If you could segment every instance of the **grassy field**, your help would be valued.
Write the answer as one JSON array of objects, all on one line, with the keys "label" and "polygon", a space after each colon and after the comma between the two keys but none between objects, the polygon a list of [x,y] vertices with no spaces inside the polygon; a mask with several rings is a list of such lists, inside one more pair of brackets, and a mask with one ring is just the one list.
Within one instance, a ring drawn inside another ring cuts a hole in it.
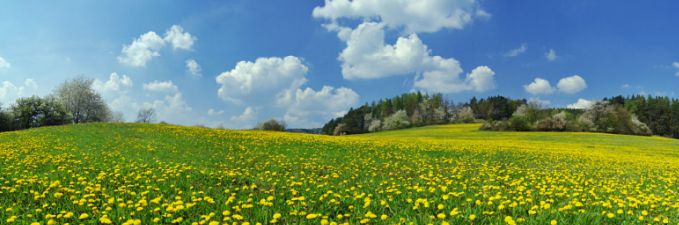
[{"label": "grassy field", "polygon": [[397,131],[342,137],[250,131],[231,131],[161,125],[117,124],[89,124],[83,125],[41,128],[0,134],[0,224],[170,224],[526,224],[679,224],[679,140],[663,138],[581,133],[525,133],[477,131],[478,124],[434,126]]}]

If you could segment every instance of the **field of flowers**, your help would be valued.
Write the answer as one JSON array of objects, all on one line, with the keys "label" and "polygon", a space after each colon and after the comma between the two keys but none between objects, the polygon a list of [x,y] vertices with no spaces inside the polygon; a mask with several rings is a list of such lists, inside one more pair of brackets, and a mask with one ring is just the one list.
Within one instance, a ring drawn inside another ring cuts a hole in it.
[{"label": "field of flowers", "polygon": [[478,124],[437,126],[343,137],[250,131],[233,131],[163,125],[113,124],[90,124],[43,128],[0,134],[0,224],[209,224],[574,224],[679,224],[679,140],[663,138],[581,133],[522,133],[477,131]]}]

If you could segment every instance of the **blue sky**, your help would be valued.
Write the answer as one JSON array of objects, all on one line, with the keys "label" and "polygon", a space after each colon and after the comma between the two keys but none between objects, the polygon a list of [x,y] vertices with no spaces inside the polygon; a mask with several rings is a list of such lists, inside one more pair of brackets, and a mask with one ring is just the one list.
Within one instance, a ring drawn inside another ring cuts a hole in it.
[{"label": "blue sky", "polygon": [[[62,81],[80,75],[96,79],[94,88],[101,92],[114,110],[123,112],[127,120],[133,120],[138,109],[148,107],[156,108],[159,120],[187,125],[198,124],[236,128],[247,128],[266,118],[284,119],[291,127],[318,127],[329,119],[363,103],[410,91],[443,92],[454,101],[465,101],[472,96],[502,95],[539,101],[552,106],[584,107],[592,100],[619,94],[644,94],[676,96],[679,79],[679,14],[674,13],[679,6],[676,1],[625,2],[617,1],[493,1],[449,0],[397,1],[389,0],[279,1],[234,1],[64,1],[48,3],[37,1],[15,1],[2,3],[0,10],[0,100],[4,108],[19,97],[48,94]],[[192,73],[187,61],[195,62]]]}]

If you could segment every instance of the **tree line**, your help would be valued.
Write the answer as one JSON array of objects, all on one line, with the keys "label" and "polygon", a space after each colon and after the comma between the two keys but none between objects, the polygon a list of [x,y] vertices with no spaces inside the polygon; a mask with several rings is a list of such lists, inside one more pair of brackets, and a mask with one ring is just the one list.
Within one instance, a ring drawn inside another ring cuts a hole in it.
[{"label": "tree line", "polygon": [[482,122],[481,130],[510,131],[580,131],[643,135],[655,135],[679,138],[679,100],[661,96],[647,96],[635,95],[626,97],[618,96],[602,99],[586,109],[546,108],[537,103],[521,99],[513,99],[502,96],[494,96],[478,99],[474,97],[468,101],[456,104],[444,98],[442,94],[429,95],[418,92],[413,92],[365,104],[357,108],[351,108],[344,116],[332,119],[321,128],[321,134],[336,135],[356,134],[437,124]]},{"label": "tree line", "polygon": [[465,123],[488,119],[499,120],[509,118],[516,109],[527,102],[525,99],[514,100],[503,96],[495,96],[479,99],[474,97],[468,103],[455,104],[451,101],[444,98],[442,94],[424,94],[420,92],[412,92],[366,104],[356,108],[351,108],[344,116],[333,119],[326,123],[321,130],[321,134],[334,135],[357,134],[385,130],[390,130],[429,125],[453,123]]},{"label": "tree line", "polygon": [[[27,129],[36,127],[96,122],[123,122],[123,116],[121,112],[113,112],[110,108],[104,101],[101,95],[92,88],[93,80],[81,76],[66,81],[61,84],[50,94],[44,97],[35,96],[20,98],[7,106],[0,104],[0,131],[7,131]],[[144,108],[139,111],[137,122],[152,122],[155,117],[155,111],[150,108]]]},{"label": "tree line", "polygon": [[508,120],[485,121],[480,129],[501,131],[505,130],[518,131],[581,131],[639,135],[654,135],[679,138],[679,100],[661,96],[649,96],[633,95],[628,97],[620,96],[605,98],[585,110],[562,109],[545,109],[536,104],[528,104],[520,106],[513,114]]}]

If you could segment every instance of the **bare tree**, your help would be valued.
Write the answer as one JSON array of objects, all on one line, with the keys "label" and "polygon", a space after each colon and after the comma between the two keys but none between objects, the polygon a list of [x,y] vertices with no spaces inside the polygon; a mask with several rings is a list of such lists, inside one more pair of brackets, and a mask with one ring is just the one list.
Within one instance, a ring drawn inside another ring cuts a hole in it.
[{"label": "bare tree", "polygon": [[73,123],[108,121],[111,115],[111,112],[107,105],[105,104],[101,95],[92,88],[92,84],[94,80],[80,76],[73,79],[65,81],[56,90],[56,95],[58,99],[70,113]]},{"label": "bare tree", "polygon": [[137,122],[142,123],[150,123],[154,121],[155,119],[155,110],[152,108],[142,108],[144,109],[140,109],[137,116]]}]

